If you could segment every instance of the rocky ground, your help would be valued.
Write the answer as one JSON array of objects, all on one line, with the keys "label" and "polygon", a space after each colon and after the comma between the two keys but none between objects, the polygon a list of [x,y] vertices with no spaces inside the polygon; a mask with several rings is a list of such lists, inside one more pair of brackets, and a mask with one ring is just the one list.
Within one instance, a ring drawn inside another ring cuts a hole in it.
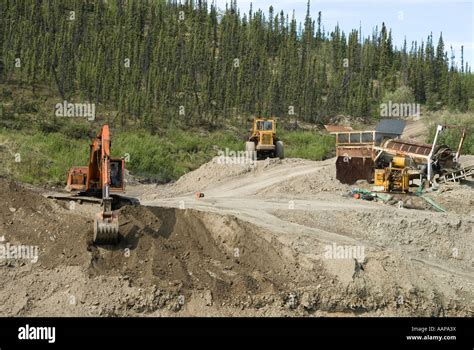
[{"label": "rocky ground", "polygon": [[[358,200],[346,195],[353,186],[342,185],[335,178],[335,159],[319,162],[297,159],[259,161],[255,164],[232,164],[228,161],[217,158],[171,184],[155,186],[130,182],[126,194],[140,199],[141,206],[124,206],[119,211],[121,239],[119,245],[112,247],[97,247],[91,244],[93,213],[99,210],[97,204],[72,202],[45,198],[43,189],[27,187],[0,177],[0,254],[8,247],[29,246],[39,249],[36,257],[0,259],[0,316],[120,316],[124,315],[155,316],[279,316],[283,315],[346,316],[474,316],[474,212],[473,208],[474,192],[472,181],[444,186],[428,195],[446,209],[445,213],[438,212],[428,205],[421,210],[403,208],[381,202]],[[463,162],[474,163],[473,156],[462,158]],[[203,192],[205,197],[197,198],[195,192]],[[417,200],[413,195],[401,200]]]}]

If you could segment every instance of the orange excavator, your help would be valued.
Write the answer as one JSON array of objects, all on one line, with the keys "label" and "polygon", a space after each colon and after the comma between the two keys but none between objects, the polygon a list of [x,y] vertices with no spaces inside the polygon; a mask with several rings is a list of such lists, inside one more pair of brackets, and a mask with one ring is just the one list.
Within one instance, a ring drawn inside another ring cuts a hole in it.
[{"label": "orange excavator", "polygon": [[116,197],[112,196],[112,192],[124,193],[124,158],[111,158],[111,143],[109,126],[105,123],[90,145],[90,152],[89,163],[87,167],[73,167],[68,171],[66,189],[69,191],[79,191],[78,195],[73,198],[79,199],[82,197],[91,197],[100,198],[101,210],[95,217],[93,229],[94,234],[93,242],[97,244],[115,244],[118,240],[119,226],[117,214],[113,212],[112,207],[113,202]]}]

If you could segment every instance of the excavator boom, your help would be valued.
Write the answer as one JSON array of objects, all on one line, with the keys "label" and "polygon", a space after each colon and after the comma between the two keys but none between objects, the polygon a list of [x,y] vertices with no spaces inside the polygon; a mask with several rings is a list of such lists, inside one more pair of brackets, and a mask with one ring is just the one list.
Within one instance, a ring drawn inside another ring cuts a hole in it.
[{"label": "excavator boom", "polygon": [[113,199],[110,195],[111,179],[111,159],[110,152],[111,146],[110,137],[110,133],[108,125],[104,125],[94,141],[91,148],[88,182],[93,181],[94,177],[98,177],[98,190],[101,190],[102,201],[101,204],[101,211],[97,213],[94,223],[94,243],[99,244],[115,244],[118,239],[118,234],[119,228],[117,215],[112,210],[112,203]]}]

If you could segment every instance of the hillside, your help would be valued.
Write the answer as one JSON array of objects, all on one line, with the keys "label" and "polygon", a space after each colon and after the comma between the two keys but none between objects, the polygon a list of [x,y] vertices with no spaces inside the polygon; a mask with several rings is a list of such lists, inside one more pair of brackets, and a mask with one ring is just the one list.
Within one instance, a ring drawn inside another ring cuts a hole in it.
[{"label": "hillside", "polygon": [[[121,126],[138,123],[155,132],[171,121],[187,126],[217,127],[227,120],[239,121],[253,115],[273,115],[288,123],[290,119],[321,124],[340,114],[369,120],[373,117],[380,117],[380,104],[390,101],[400,103],[419,103],[431,110],[448,109],[467,111],[474,93],[474,81],[468,61],[459,68],[448,54],[442,37],[426,33],[427,41],[407,43],[402,47],[394,47],[391,30],[381,22],[370,37],[363,37],[357,28],[346,34],[339,27],[324,30],[324,14],[311,18],[309,5],[304,23],[299,23],[286,13],[275,13],[271,6],[266,14],[262,10],[240,13],[234,0],[223,12],[205,1],[186,1],[182,4],[175,1],[156,0],[117,2],[71,0],[38,2],[7,0],[3,5],[0,27],[2,35],[0,43],[0,83],[18,83],[36,87],[32,94],[41,98],[45,89],[36,83],[44,84],[54,94],[52,99],[44,100],[45,108],[39,117],[49,119],[57,113],[56,105],[65,102],[94,104],[96,117],[110,113]],[[28,101],[18,101],[14,107],[0,105],[2,118],[9,118],[20,110],[28,108]]]}]

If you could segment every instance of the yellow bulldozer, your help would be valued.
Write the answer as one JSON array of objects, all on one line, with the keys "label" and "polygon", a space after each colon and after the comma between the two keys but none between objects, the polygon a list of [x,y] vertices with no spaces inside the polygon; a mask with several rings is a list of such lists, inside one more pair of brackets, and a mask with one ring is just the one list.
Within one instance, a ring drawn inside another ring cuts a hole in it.
[{"label": "yellow bulldozer", "polygon": [[266,119],[262,118],[256,118],[253,122],[253,126],[250,137],[246,143],[246,152],[253,158],[259,159],[272,158],[277,158],[284,159],[284,146],[282,141],[277,138],[276,133],[276,121],[271,118]]}]

